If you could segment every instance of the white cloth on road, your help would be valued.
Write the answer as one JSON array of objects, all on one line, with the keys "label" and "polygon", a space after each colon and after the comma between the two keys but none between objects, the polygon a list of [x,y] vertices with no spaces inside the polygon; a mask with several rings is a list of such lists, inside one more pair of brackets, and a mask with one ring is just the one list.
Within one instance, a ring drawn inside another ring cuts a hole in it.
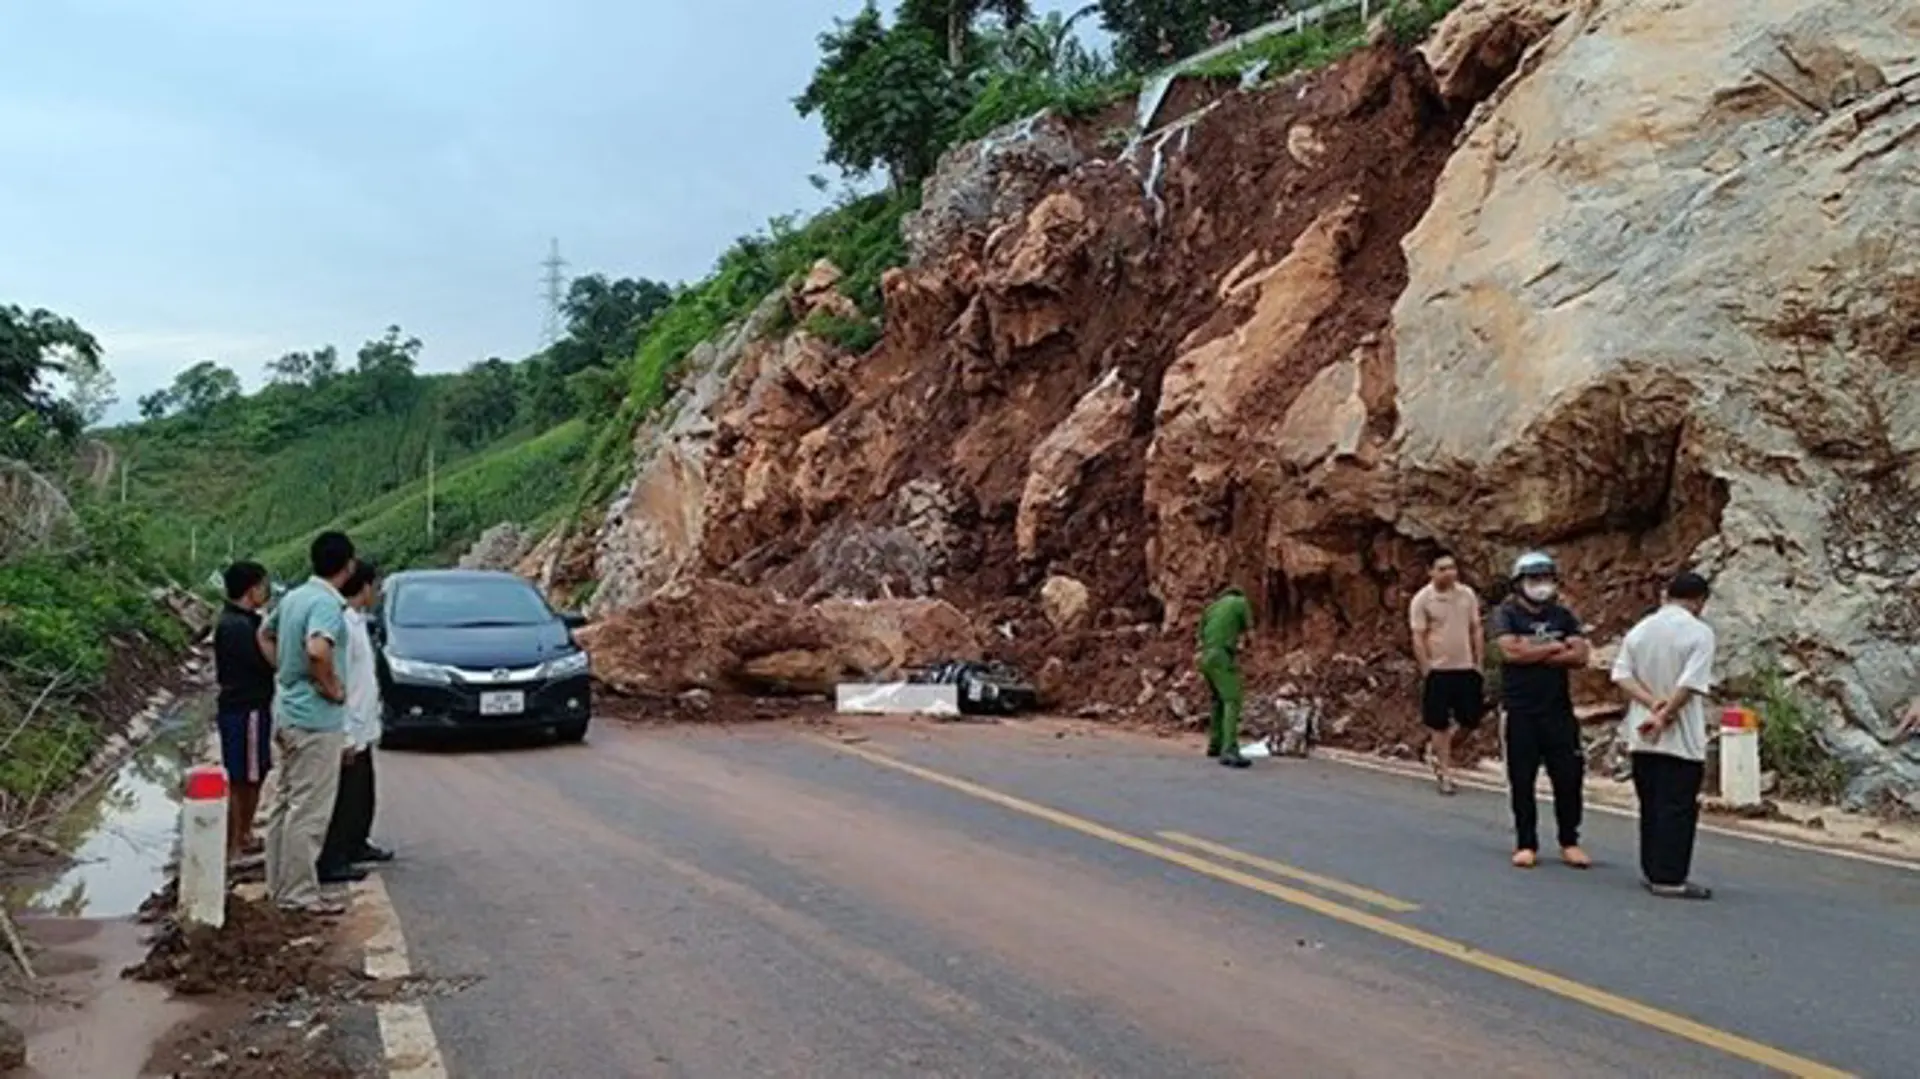
[{"label": "white cloth on road", "polygon": [[346,683],[346,717],[345,732],[347,744],[357,750],[367,749],[379,741],[381,734],[381,702],[377,679],[375,655],[366,619],[360,610],[349,608],[345,613],[348,636],[348,675]]},{"label": "white cloth on road", "polygon": [[1658,753],[1695,761],[1706,760],[1708,703],[1706,697],[1712,688],[1716,641],[1713,629],[1681,605],[1670,602],[1635,625],[1624,637],[1611,672],[1614,683],[1637,680],[1657,697],[1665,699],[1683,687],[1693,693],[1659,738],[1649,741],[1637,729],[1648,718],[1649,708],[1632,701],[1624,721],[1624,739],[1630,753]]}]

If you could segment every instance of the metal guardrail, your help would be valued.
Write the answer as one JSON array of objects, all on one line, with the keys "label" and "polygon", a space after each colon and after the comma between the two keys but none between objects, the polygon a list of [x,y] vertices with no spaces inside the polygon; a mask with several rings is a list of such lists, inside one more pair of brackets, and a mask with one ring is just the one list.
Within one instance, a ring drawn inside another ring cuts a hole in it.
[{"label": "metal guardrail", "polygon": [[1320,4],[1293,12],[1282,18],[1253,28],[1174,63],[1153,76],[1143,86],[1136,118],[1136,131],[1149,132],[1167,91],[1178,77],[1211,60],[1229,55],[1267,38],[1304,31],[1307,26],[1320,23],[1332,16],[1357,9],[1363,22],[1370,17],[1373,9],[1385,6],[1390,0],[1326,0]]}]

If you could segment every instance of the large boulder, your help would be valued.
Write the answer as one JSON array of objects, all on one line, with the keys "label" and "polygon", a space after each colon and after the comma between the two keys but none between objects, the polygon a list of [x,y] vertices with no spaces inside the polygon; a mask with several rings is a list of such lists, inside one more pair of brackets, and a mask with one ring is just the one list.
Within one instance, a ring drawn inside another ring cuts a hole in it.
[{"label": "large boulder", "polygon": [[1400,531],[1489,552],[1542,543],[1563,548],[1591,603],[1621,623],[1654,598],[1651,578],[1690,560],[1712,573],[1725,674],[1774,662],[1806,670],[1850,722],[1829,739],[1859,771],[1854,800],[1920,782],[1920,750],[1885,745],[1898,704],[1920,687],[1920,334],[1920,250],[1904,238],[1920,220],[1920,7],[1907,0],[1758,0],[1734,5],[1614,0],[1576,5],[1496,100],[1481,108],[1440,180],[1429,214],[1406,242],[1410,281],[1393,314],[1399,422],[1395,501]]},{"label": "large boulder", "polygon": [[979,658],[980,645],[969,619],[954,606],[938,600],[908,599],[875,601],[831,600],[808,606],[768,591],[705,578],[691,578],[672,583],[640,604],[594,623],[577,634],[592,656],[596,679],[616,693],[665,694],[697,689],[772,694],[826,694],[840,681],[893,676],[906,668],[947,660]]},{"label": "large boulder", "polygon": [[1022,559],[1033,559],[1040,553],[1043,540],[1062,523],[1078,492],[1088,470],[1131,437],[1139,402],[1139,391],[1122,380],[1118,368],[1112,368],[1077,402],[1068,417],[1042,439],[1029,456],[1029,470],[1018,507],[1016,522],[1016,545]]}]

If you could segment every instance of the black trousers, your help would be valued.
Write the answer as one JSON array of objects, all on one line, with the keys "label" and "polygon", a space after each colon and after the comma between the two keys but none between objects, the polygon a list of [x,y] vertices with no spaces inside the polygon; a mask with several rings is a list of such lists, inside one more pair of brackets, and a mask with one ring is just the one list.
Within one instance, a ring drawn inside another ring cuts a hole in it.
[{"label": "black trousers", "polygon": [[375,808],[374,750],[370,747],[355,755],[351,762],[343,765],[336,799],[319,861],[322,867],[344,867],[350,865],[369,843]]},{"label": "black trousers", "polygon": [[1631,755],[1632,776],[1640,808],[1640,862],[1646,881],[1656,885],[1679,885],[1688,882],[1699,816],[1698,796],[1704,780],[1704,763],[1663,754],[1642,752]]},{"label": "black trousers", "polygon": [[1585,760],[1577,721],[1570,709],[1550,712],[1508,712],[1505,718],[1507,768],[1517,849],[1539,850],[1538,817],[1534,785],[1542,765],[1546,770],[1551,784],[1558,841],[1562,848],[1578,845],[1582,819]]}]

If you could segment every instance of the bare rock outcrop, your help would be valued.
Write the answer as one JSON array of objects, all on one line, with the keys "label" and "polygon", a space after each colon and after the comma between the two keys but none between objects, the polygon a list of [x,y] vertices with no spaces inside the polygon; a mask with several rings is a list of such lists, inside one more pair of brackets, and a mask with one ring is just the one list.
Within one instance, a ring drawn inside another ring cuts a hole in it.
[{"label": "bare rock outcrop", "polygon": [[516,569],[531,553],[537,542],[537,536],[513,522],[504,522],[486,529],[457,562],[458,568],[508,571]]},{"label": "bare rock outcrop", "polygon": [[595,542],[595,576],[599,583],[589,609],[595,616],[634,605],[701,562],[707,498],[706,461],[717,430],[712,411],[735,370],[749,355],[765,350],[768,333],[788,302],[784,289],[763,301],[750,317],[718,341],[699,344],[682,362],[679,387],[657,413],[639,428],[634,437],[635,474],[610,507]]},{"label": "bare rock outcrop", "polygon": [[1484,551],[1541,543],[1563,548],[1587,604],[1621,617],[1653,600],[1656,576],[1690,560],[1712,573],[1727,674],[1773,662],[1806,671],[1851,721],[1828,732],[1833,746],[1858,770],[1854,799],[1920,783],[1920,757],[1884,746],[1898,704],[1920,687],[1920,545],[1920,251],[1898,239],[1920,221],[1920,9],[1907,0],[1765,0],[1732,6],[1618,0],[1577,5],[1497,103],[1481,110],[1440,180],[1430,212],[1406,242],[1411,280],[1393,318],[1399,425],[1395,499],[1402,531]]},{"label": "bare rock outcrop", "polygon": [[955,147],[944,154],[924,189],[921,207],[908,216],[902,227],[913,266],[938,263],[957,245],[958,237],[971,230],[984,231],[1025,214],[1050,182],[1084,160],[1067,122],[1059,117],[1044,115],[1027,119],[1001,129],[980,140]]},{"label": "bare rock outcrop", "polygon": [[58,485],[22,463],[0,457],[0,561],[44,550],[76,539],[78,520],[67,497]]}]

